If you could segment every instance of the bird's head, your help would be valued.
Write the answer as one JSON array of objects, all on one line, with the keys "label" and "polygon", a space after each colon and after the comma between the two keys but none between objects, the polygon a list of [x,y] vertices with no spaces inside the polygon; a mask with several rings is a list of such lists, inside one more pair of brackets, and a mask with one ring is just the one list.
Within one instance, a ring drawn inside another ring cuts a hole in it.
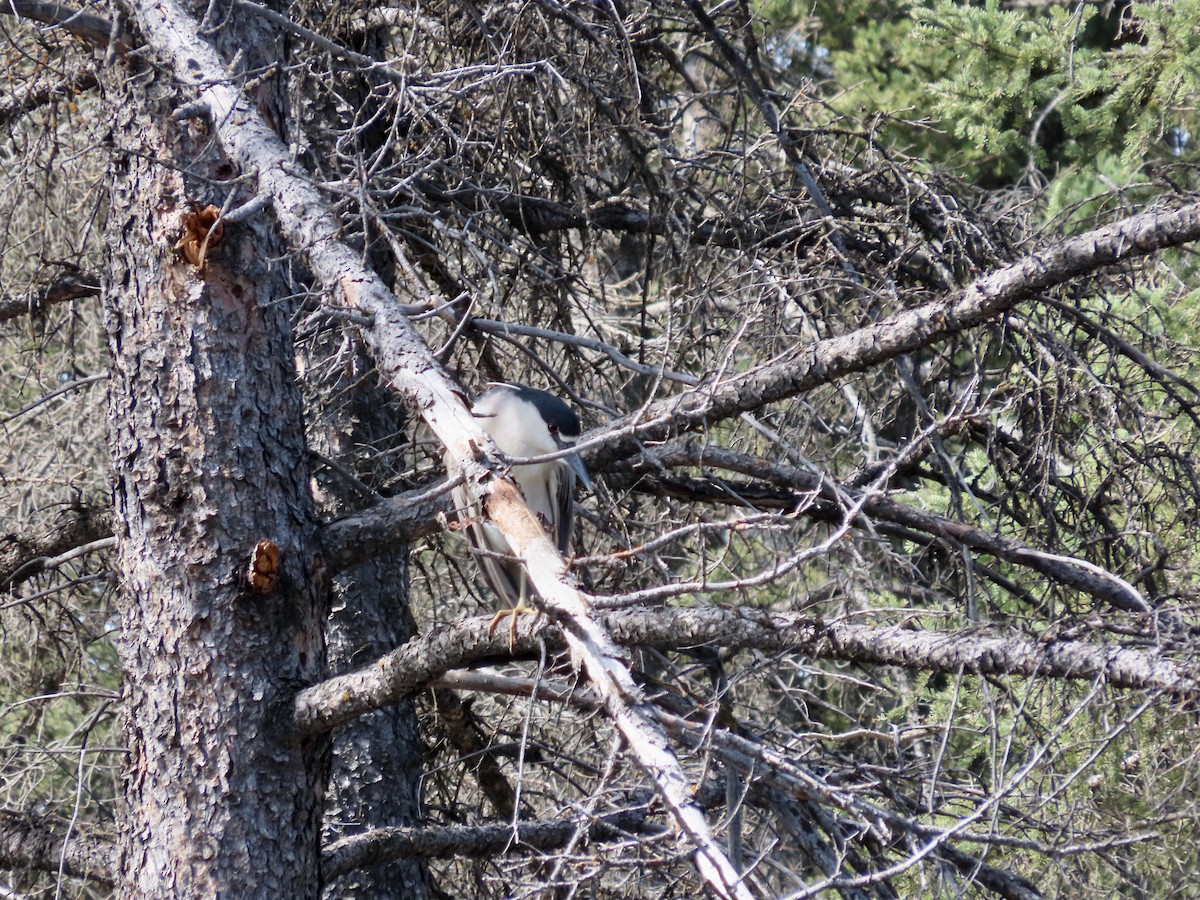
[{"label": "bird's head", "polygon": [[[473,408],[475,415],[486,420],[484,426],[506,455],[515,458],[524,458],[542,455],[573,447],[581,434],[580,419],[567,403],[546,391],[521,385],[496,383],[491,390],[480,397]],[[592,483],[578,455],[572,454],[562,459],[589,489]]]}]

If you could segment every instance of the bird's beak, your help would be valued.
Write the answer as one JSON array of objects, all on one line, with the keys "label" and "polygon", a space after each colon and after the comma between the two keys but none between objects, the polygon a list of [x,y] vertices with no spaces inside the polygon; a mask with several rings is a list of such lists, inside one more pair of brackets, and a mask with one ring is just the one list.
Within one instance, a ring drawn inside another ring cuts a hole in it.
[{"label": "bird's beak", "polygon": [[577,476],[580,482],[590,491],[594,493],[594,488],[586,468],[581,458],[576,454],[572,454],[563,458],[570,466]]}]

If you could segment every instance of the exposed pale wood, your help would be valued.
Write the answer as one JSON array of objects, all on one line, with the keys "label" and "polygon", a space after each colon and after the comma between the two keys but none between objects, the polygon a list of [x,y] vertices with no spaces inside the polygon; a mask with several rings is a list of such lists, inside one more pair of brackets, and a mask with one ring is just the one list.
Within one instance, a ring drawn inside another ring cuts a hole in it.
[{"label": "exposed pale wood", "polygon": [[133,6],[142,35],[181,81],[196,88],[198,102],[208,109],[221,148],[245,173],[256,175],[260,194],[269,197],[282,234],[304,256],[318,282],[347,305],[370,317],[369,342],[380,374],[425,421],[444,446],[450,477],[464,476],[466,487],[524,562],[543,609],[561,625],[574,657],[605,701],[606,710],[694,850],[692,859],[705,884],[719,897],[747,898],[751,896],[713,837],[703,815],[692,799],[692,786],[612,642],[608,640],[577,589],[565,577],[565,562],[509,480],[502,477],[498,451],[470,414],[463,395],[404,316],[398,303],[377,275],[362,264],[360,254],[338,239],[339,227],[328,205],[308,180],[298,176],[289,152],[249,101],[228,82],[221,57],[197,32],[195,21],[174,0],[142,0]]}]

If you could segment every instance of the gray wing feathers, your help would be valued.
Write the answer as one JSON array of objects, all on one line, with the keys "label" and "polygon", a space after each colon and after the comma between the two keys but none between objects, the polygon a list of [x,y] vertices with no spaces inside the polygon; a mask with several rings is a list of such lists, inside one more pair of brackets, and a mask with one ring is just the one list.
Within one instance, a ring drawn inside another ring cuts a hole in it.
[{"label": "gray wing feathers", "polygon": [[[504,560],[489,554],[511,554],[511,550],[495,529],[478,521],[472,521],[464,531],[473,548],[488,552],[475,554],[481,572],[492,589],[503,603],[515,607],[522,599],[522,589],[526,576],[522,567],[516,559]],[[552,537],[563,556],[569,555],[569,544],[573,524],[576,475],[568,463],[556,466],[553,501],[557,512]],[[459,487],[451,493],[460,516],[476,516],[477,512],[471,505],[465,490]]]},{"label": "gray wing feathers", "polygon": [[558,510],[555,532],[552,536],[561,554],[568,556],[574,513],[574,499],[576,476],[569,464],[559,462],[556,468],[555,502]]}]

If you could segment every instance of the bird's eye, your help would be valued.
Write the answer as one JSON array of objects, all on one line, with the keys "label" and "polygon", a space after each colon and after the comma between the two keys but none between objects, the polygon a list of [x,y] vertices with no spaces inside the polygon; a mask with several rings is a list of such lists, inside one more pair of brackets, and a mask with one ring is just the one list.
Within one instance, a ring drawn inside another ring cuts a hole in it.
[{"label": "bird's eye", "polygon": [[549,424],[548,429],[551,435],[557,435],[559,431],[559,427],[553,424]]}]

